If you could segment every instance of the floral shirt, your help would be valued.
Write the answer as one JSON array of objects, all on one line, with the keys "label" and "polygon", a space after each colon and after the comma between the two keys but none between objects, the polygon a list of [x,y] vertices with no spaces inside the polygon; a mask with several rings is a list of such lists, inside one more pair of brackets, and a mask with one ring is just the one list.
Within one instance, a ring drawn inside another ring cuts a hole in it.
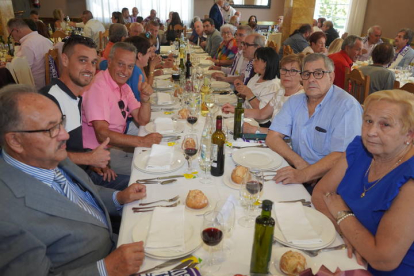
[{"label": "floral shirt", "polygon": [[227,42],[223,41],[220,45],[218,49],[217,53],[214,57],[214,59],[223,60],[233,60],[238,51],[237,43],[235,39],[233,38]]}]

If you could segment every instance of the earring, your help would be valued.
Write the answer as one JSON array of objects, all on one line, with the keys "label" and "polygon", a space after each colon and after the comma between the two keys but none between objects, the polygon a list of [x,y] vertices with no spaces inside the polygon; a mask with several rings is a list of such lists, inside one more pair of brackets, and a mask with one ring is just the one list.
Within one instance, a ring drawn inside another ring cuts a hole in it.
[{"label": "earring", "polygon": [[409,144],[410,146],[410,142],[408,141],[404,143],[408,146]]}]

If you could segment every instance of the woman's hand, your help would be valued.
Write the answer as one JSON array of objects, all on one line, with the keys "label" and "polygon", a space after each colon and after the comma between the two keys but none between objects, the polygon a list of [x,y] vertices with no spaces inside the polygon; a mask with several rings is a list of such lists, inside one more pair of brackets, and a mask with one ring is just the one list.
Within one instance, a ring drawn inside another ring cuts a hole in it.
[{"label": "woman's hand", "polygon": [[353,254],[354,253],[358,264],[361,265],[365,266],[366,261],[363,258],[356,250],[353,246],[348,240],[345,236],[342,236],[344,242],[347,247],[347,254],[349,258],[352,258]]},{"label": "woman's hand", "polygon": [[153,71],[157,66],[161,64],[162,60],[163,59],[159,56],[154,56],[156,57],[151,58],[149,64],[150,71]]},{"label": "woman's hand", "polygon": [[350,209],[340,195],[336,194],[336,192],[330,192],[325,194],[324,199],[325,203],[329,210],[331,214],[335,219],[336,217],[338,212],[343,211],[349,211]]},{"label": "woman's hand", "polygon": [[256,133],[257,130],[261,131],[259,130],[261,129],[256,126],[254,126],[246,122],[244,122],[243,125],[243,133]]},{"label": "woman's hand", "polygon": [[223,105],[222,108],[222,112],[226,114],[230,113],[234,113],[235,109],[236,108],[232,105],[228,103],[227,103]]}]

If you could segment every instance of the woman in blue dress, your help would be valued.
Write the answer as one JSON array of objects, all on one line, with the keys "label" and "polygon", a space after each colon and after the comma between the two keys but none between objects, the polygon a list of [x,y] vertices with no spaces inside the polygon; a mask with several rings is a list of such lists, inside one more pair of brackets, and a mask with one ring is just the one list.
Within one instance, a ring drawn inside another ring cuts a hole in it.
[{"label": "woman in blue dress", "polygon": [[346,152],[339,162],[324,177],[315,188],[312,198],[315,207],[330,218],[348,246],[348,256],[352,257],[353,251],[361,265],[365,259],[368,264],[368,270],[374,275],[414,275],[414,172],[414,95],[401,90],[378,91],[369,96],[364,103],[363,125],[361,135],[356,137],[349,145]]}]

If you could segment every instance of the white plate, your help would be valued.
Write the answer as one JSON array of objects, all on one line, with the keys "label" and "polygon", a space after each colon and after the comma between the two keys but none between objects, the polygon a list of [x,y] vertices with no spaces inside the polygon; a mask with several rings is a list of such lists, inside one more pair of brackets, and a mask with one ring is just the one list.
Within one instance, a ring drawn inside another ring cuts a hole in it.
[{"label": "white plate", "polygon": [[[178,99],[176,97],[175,98],[171,92],[171,102],[167,103],[160,104],[157,104],[157,93],[153,93],[150,99],[151,101],[151,107],[171,107],[178,103]],[[169,91],[165,92],[163,93],[169,93]]]},{"label": "white plate", "polygon": [[200,60],[200,65],[205,66],[210,66],[214,65],[214,62],[210,60],[206,60],[208,59],[204,60]]},{"label": "white plate", "polygon": [[211,84],[211,88],[214,90],[225,89],[230,88],[230,84],[226,82],[220,81],[212,81]]},{"label": "white plate", "polygon": [[237,103],[237,96],[233,95],[219,95],[215,98],[217,99],[217,104],[220,106],[225,105],[223,104],[228,103],[234,105]]},{"label": "white plate", "polygon": [[172,75],[170,74],[163,74],[165,75],[155,76],[154,79],[157,80],[170,80]]},{"label": "white plate", "polygon": [[205,53],[205,51],[199,47],[198,49],[194,49],[193,53],[194,52],[196,54],[201,54]]},{"label": "white plate", "polygon": [[310,223],[313,227],[315,231],[322,239],[322,243],[309,244],[295,245],[286,241],[280,229],[276,217],[275,222],[276,220],[274,235],[274,239],[282,244],[293,248],[300,249],[305,249],[314,250],[324,248],[328,246],[333,243],[336,237],[336,232],[335,228],[330,219],[320,212],[312,208],[304,207],[304,212]]},{"label": "white plate", "polygon": [[314,267],[316,264],[309,256],[302,252],[296,249],[282,247],[280,248],[275,248],[272,250],[272,254],[271,261],[269,265],[269,271],[271,275],[278,276],[286,276],[286,274],[282,273],[280,269],[280,260],[283,254],[289,251],[292,251],[300,253],[305,257],[307,265],[306,269],[307,268],[311,267],[314,272],[316,273],[319,269],[319,267]]},{"label": "white plate", "polygon": [[[164,135],[171,134],[176,134],[181,133],[183,132],[185,128],[185,124],[183,122],[179,122],[173,121],[173,124],[174,132],[162,133],[162,132],[159,134],[166,134]],[[154,122],[150,122],[145,126],[145,130],[149,133],[153,133],[156,132],[155,126]]]},{"label": "white plate", "polygon": [[[185,228],[184,232],[185,244],[185,251],[176,251],[172,249],[146,249],[145,254],[150,257],[158,259],[167,259],[178,258],[186,255],[191,253],[196,250],[200,247],[202,243],[199,230],[200,228],[196,226],[201,223],[193,216],[184,214],[185,218]],[[149,231],[152,214],[152,211],[147,213],[139,213],[139,221],[137,225],[133,229],[132,234],[132,238],[134,242],[143,241],[145,242]]]},{"label": "white plate", "polygon": [[[234,116],[233,118],[229,118],[225,120],[225,125],[229,131],[233,132],[234,128]],[[253,119],[249,118],[244,118],[244,122],[247,123],[251,124],[252,126],[259,127],[259,123]]]},{"label": "white plate", "polygon": [[173,172],[181,168],[186,162],[185,158],[183,154],[180,150],[175,150],[174,153],[173,159],[174,159],[170,168],[170,170],[163,170],[155,169],[147,170],[146,168],[148,160],[150,153],[150,151],[148,151],[142,152],[135,157],[133,161],[135,167],[139,170],[146,173],[153,174],[164,174],[168,173]]},{"label": "white plate", "polygon": [[175,73],[179,73],[179,71],[175,71],[171,68],[164,68],[163,70],[162,68],[164,75],[166,75]]},{"label": "white plate", "polygon": [[211,196],[210,197],[205,194],[208,199],[208,205],[205,207],[200,209],[196,209],[188,207],[186,204],[186,198],[188,193],[183,196],[179,196],[184,199],[183,202],[183,203],[185,206],[185,211],[186,211],[193,214],[204,214],[204,213],[213,209],[214,209],[216,202],[217,201],[213,200]]},{"label": "white plate", "polygon": [[204,73],[206,75],[210,75],[214,73],[220,73],[224,74],[225,73],[219,70],[205,70]]},{"label": "white plate", "polygon": [[283,162],[283,158],[278,154],[270,149],[266,148],[244,148],[238,150],[232,154],[233,161],[237,164],[247,167],[251,169],[256,169],[265,170],[278,168]]},{"label": "white plate", "polygon": [[231,177],[232,171],[228,171],[224,174],[223,179],[223,181],[225,185],[233,189],[239,190],[241,186],[241,185],[236,183],[232,181]]},{"label": "white plate", "polygon": [[203,56],[209,56],[209,54],[205,52],[201,53],[195,53],[195,55],[200,57]]},{"label": "white plate", "polygon": [[156,80],[154,83],[153,88],[157,90],[166,90],[170,89],[174,87],[174,83],[168,80]]}]

